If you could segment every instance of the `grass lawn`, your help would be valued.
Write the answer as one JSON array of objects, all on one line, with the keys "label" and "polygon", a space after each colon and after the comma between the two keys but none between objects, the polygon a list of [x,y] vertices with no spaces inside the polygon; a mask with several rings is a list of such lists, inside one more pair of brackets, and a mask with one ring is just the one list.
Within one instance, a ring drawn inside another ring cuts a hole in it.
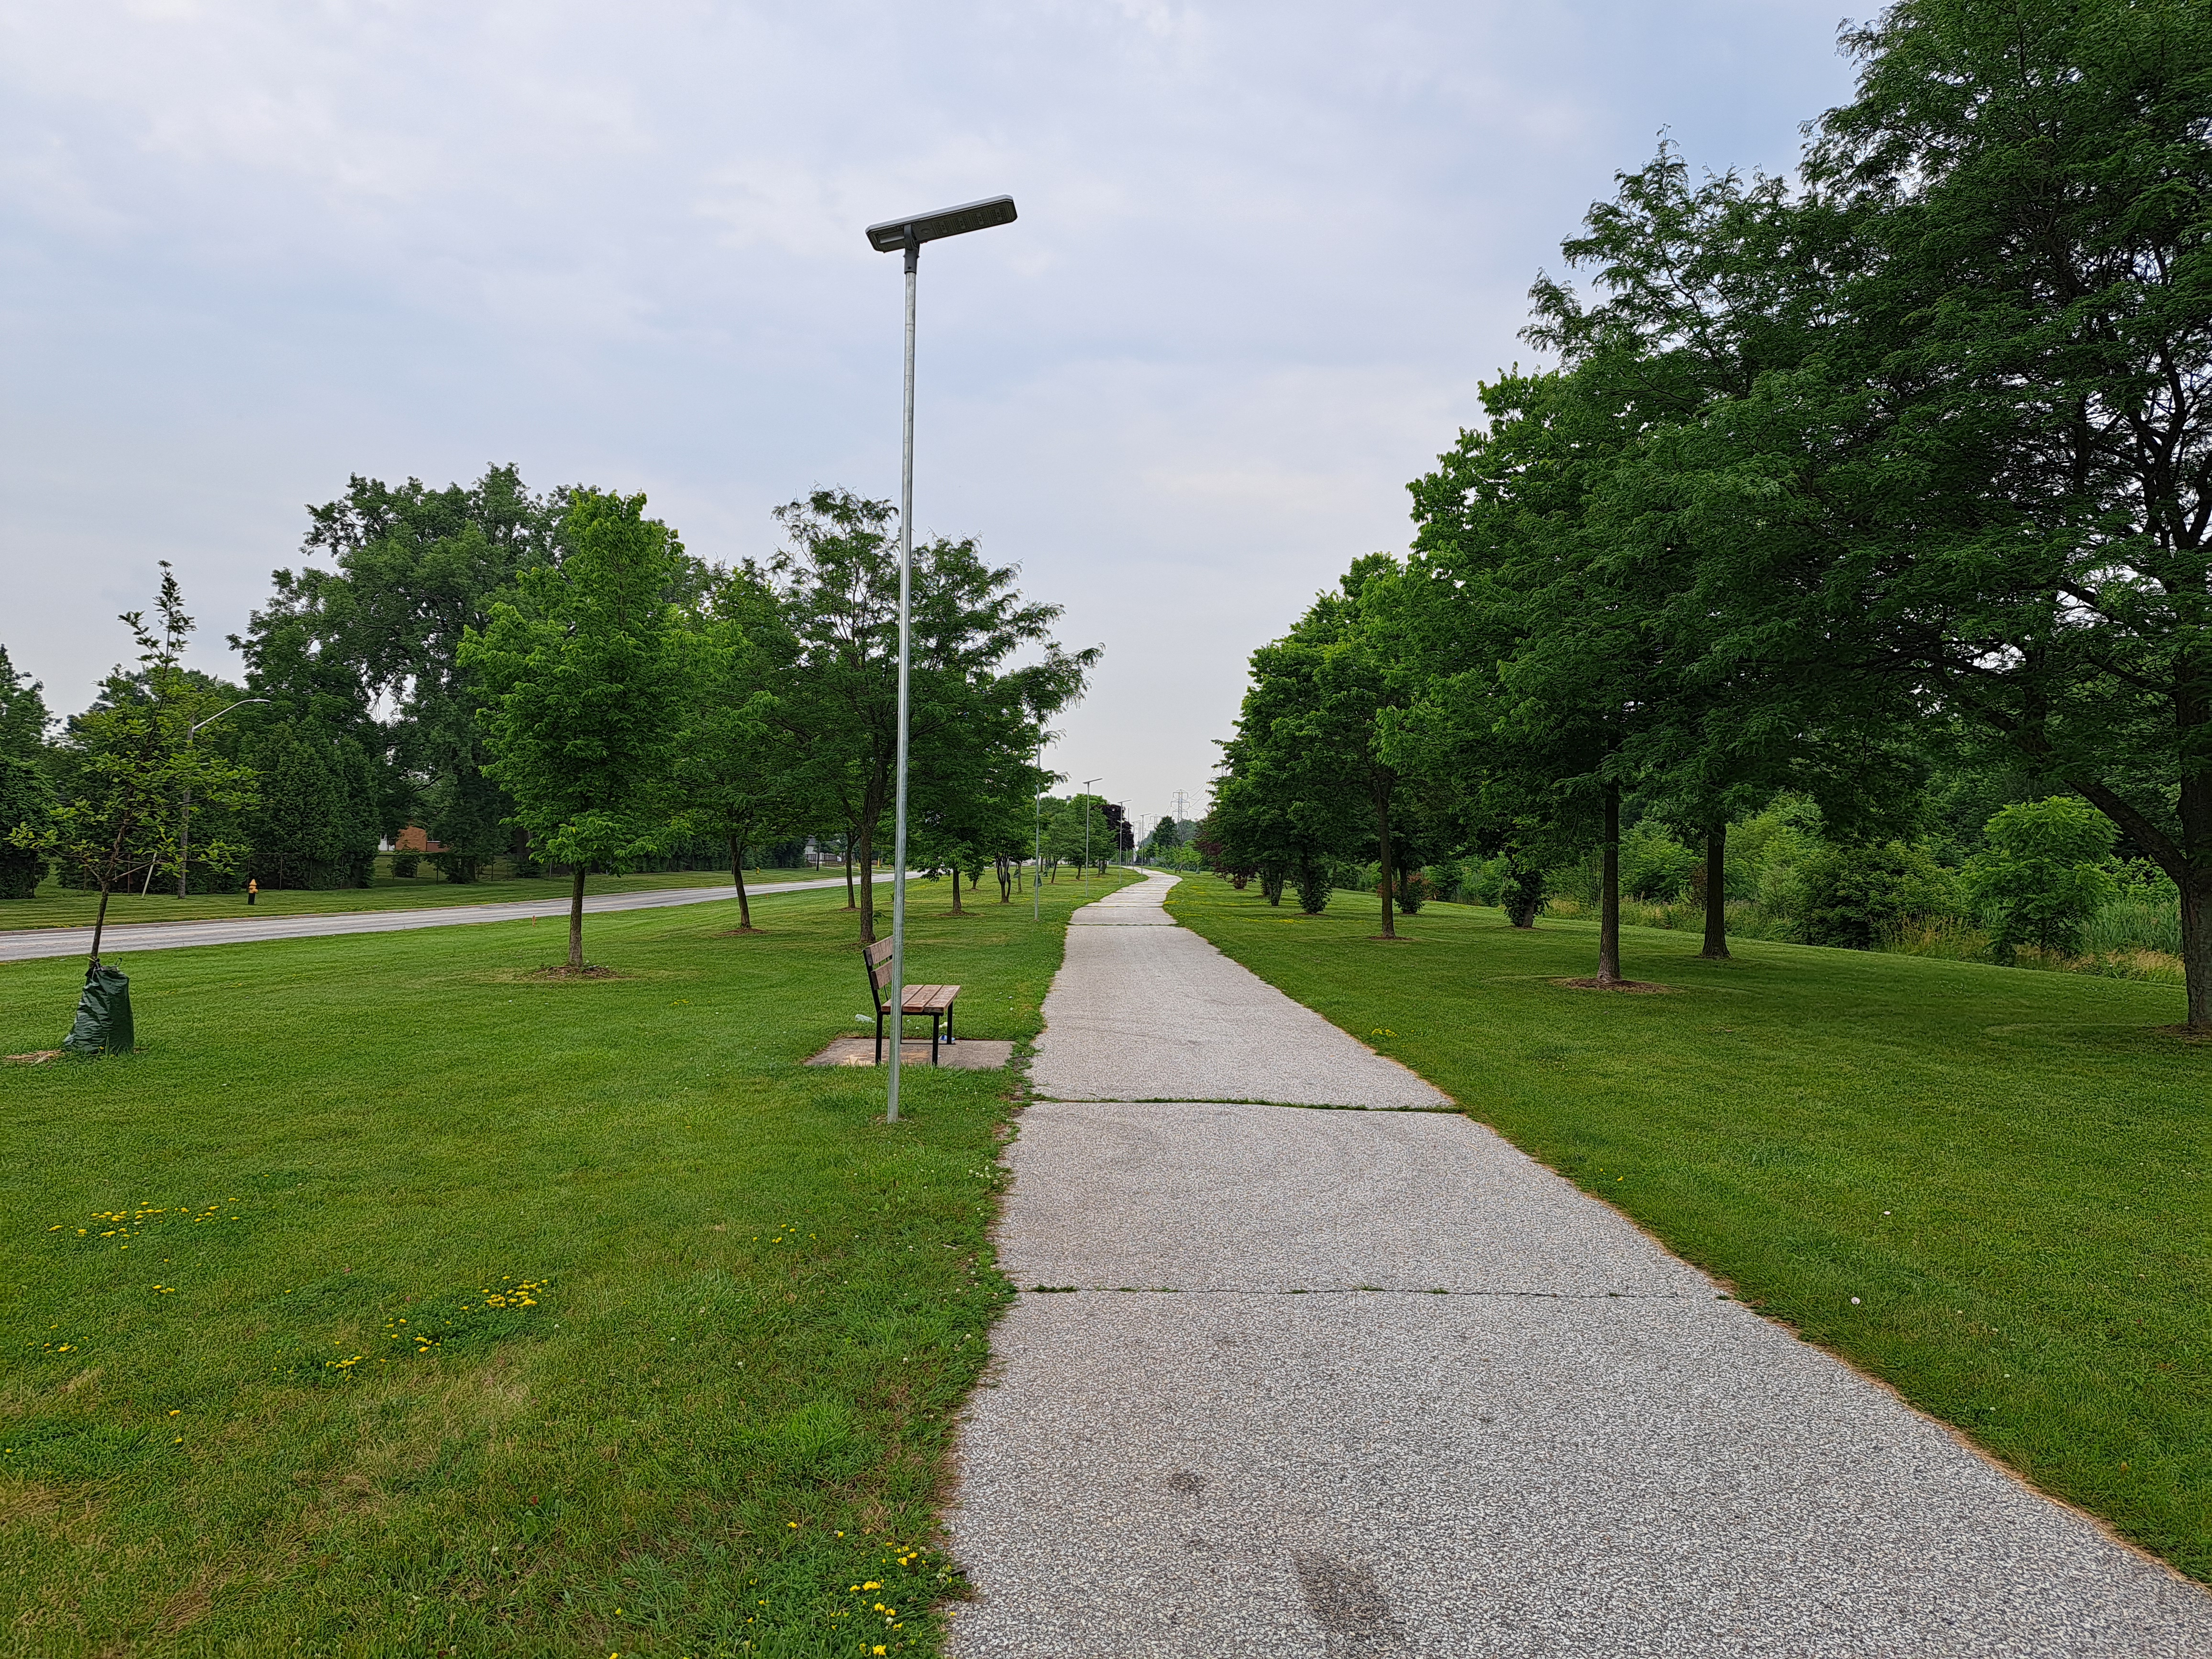
[{"label": "grass lawn", "polygon": [[[508,878],[453,884],[428,873],[404,880],[380,874],[369,888],[266,890],[250,908],[243,893],[191,895],[179,901],[173,890],[112,895],[106,916],[110,925],[455,906],[516,901],[565,901],[568,896],[568,878]],[[98,910],[98,893],[61,888],[49,878],[28,900],[0,901],[0,930],[91,925]],[[589,878],[586,895],[731,885],[727,872],[691,871]],[[805,869],[747,872],[748,891],[786,881],[842,877],[842,866],[817,872]]]},{"label": "grass lawn", "polygon": [[1237,961],[1439,1085],[1479,1120],[1628,1214],[1684,1257],[1731,1281],[1744,1298],[1881,1378],[2051,1492],[2084,1507],[2194,1577],[2212,1577],[2212,1052],[2154,1030],[2184,1016],[2179,988],[1782,944],[1743,943],[1723,964],[1699,961],[1696,935],[1624,929],[1624,972],[1674,988],[1674,995],[1599,994],[1554,983],[1595,972],[1595,924],[1545,921],[1532,933],[1510,930],[1498,912],[1434,904],[1401,922],[1407,943],[1377,942],[1372,896],[1341,892],[1318,918],[1205,877],[1174,889],[1170,909]]},{"label": "grass lawn", "polygon": [[[555,922],[126,955],[142,1052],[120,1060],[0,1066],[0,1621],[9,1651],[42,1655],[860,1655],[932,1650],[939,1600],[957,1592],[932,1542],[951,1413],[976,1378],[1006,1288],[988,1249],[1007,1074],[908,1072],[901,1124],[884,1125],[879,1073],[799,1066],[869,1005],[841,892],[787,897],[738,937],[734,902],[591,918],[587,952],[623,977],[558,983],[529,976],[565,944]],[[963,984],[963,1035],[1032,1036],[1073,903],[1121,884],[1109,881],[1046,889],[1046,924],[991,901],[955,921],[940,885],[919,888],[909,936],[914,972]],[[82,967],[66,960],[0,964],[0,1054],[47,1047],[68,1018]]]}]

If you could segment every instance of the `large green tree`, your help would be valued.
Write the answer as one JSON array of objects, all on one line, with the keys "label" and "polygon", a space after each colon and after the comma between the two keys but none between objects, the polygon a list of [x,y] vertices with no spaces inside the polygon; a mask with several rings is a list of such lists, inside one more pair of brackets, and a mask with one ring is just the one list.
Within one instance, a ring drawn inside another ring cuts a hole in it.
[{"label": "large green tree", "polygon": [[690,616],[685,646],[690,654],[683,732],[674,749],[672,804],[683,829],[724,845],[740,907],[740,932],[751,932],[744,861],[750,846],[802,827],[811,805],[801,736],[781,720],[776,690],[796,656],[796,642],[782,622],[773,592],[761,571],[746,565],[714,572]]},{"label": "large green tree", "polygon": [[351,738],[374,763],[381,828],[389,834],[413,816],[446,850],[438,858],[449,879],[472,881],[484,860],[507,848],[512,802],[486,771],[485,735],[476,717],[482,690],[460,656],[463,640],[488,628],[495,605],[518,598],[520,573],[553,562],[563,520],[563,496],[531,493],[513,465],[492,467],[473,483],[434,489],[412,478],[398,486],[356,475],[343,497],[312,509],[303,554],[329,562],[275,572],[275,594],[233,643],[246,658],[250,690],[280,702],[282,716],[330,738]]},{"label": "large green tree", "polygon": [[485,699],[480,714],[489,755],[485,772],[514,799],[515,818],[547,856],[572,866],[568,970],[583,973],[583,907],[587,874],[595,865],[619,869],[651,855],[668,836],[671,803],[670,763],[685,706],[689,665],[672,595],[685,572],[683,548],[666,526],[643,514],[647,499],[580,489],[566,498],[557,559],[521,571],[515,600],[495,603],[484,629],[465,631],[458,656],[459,667],[478,677]]},{"label": "large green tree", "polygon": [[2179,886],[2190,1027],[2212,1031],[2212,12],[2197,0],[1906,0],[1845,38],[1861,68],[1856,97],[1822,121],[1806,167],[1813,212],[1830,215],[1848,238],[1820,384],[1814,418],[1796,422],[1810,437],[1849,436],[1849,465],[1800,473],[1829,532],[1782,568],[1877,668],[1927,687],[1945,709],[2002,733],[2037,773],[2094,803]]},{"label": "large green tree", "polygon": [[[826,488],[776,510],[787,541],[769,565],[784,618],[798,651],[777,716],[805,738],[816,789],[851,835],[860,874],[860,923],[862,939],[874,940],[872,869],[879,836],[892,804],[897,734],[898,541],[893,506]],[[919,541],[913,549],[910,741],[915,775],[954,776],[959,769],[929,758],[945,745],[986,745],[1012,763],[1034,754],[1045,721],[1078,698],[1097,649],[1068,652],[1048,633],[1060,608],[1024,601],[1015,586],[1018,568],[987,565],[972,540]],[[1029,662],[1009,667],[1017,653],[1030,653]]]}]

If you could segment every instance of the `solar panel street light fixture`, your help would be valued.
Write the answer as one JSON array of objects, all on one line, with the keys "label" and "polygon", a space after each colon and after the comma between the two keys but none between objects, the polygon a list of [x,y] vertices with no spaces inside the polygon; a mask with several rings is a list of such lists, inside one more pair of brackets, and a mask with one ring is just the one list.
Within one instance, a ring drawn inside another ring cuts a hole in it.
[{"label": "solar panel street light fixture", "polygon": [[903,941],[907,863],[911,576],[917,274],[921,244],[1011,222],[1018,216],[1012,197],[1000,197],[880,222],[866,228],[870,245],[879,252],[904,252],[905,292],[904,378],[898,619],[897,723],[895,799],[894,893],[890,1003],[896,1030],[890,1051],[887,1092],[887,1121],[897,1121],[903,1030]]},{"label": "solar panel street light fixture", "polygon": [[866,236],[878,252],[896,252],[926,242],[1012,222],[1017,218],[1015,204],[1011,196],[1000,196],[957,206],[883,222],[867,228]]}]

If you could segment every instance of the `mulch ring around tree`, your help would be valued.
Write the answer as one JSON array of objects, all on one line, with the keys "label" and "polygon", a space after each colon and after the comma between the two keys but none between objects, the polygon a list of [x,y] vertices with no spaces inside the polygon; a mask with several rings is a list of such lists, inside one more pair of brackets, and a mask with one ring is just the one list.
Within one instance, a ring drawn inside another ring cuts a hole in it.
[{"label": "mulch ring around tree", "polygon": [[1679,994],[1679,988],[1652,982],[1618,980],[1608,982],[1595,977],[1552,979],[1551,983],[1565,988],[1602,990],[1636,994]]}]

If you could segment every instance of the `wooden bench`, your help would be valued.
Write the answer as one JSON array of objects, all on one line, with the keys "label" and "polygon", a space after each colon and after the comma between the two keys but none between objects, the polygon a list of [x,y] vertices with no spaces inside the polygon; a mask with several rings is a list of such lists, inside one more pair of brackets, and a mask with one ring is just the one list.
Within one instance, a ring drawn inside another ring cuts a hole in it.
[{"label": "wooden bench", "polygon": [[[954,1005],[961,987],[956,985],[905,986],[896,1040],[903,1039],[903,1017],[927,1015],[932,1018],[931,1056],[933,1067],[939,1064],[939,1032],[941,1020],[944,1042],[952,1043]],[[891,941],[881,940],[865,947],[864,957],[876,1013],[874,1059],[878,1066],[883,1063],[884,1021],[888,1014],[889,966],[893,949]]]}]

